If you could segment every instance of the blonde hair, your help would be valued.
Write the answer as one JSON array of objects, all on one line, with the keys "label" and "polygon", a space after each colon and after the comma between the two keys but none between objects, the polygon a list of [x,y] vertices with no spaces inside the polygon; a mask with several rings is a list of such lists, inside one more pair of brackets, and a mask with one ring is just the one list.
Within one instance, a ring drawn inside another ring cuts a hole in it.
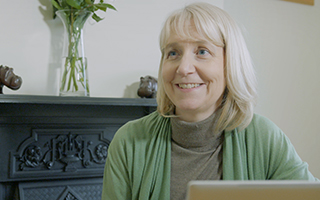
[{"label": "blonde hair", "polygon": [[193,3],[180,10],[176,11],[167,18],[160,35],[160,47],[162,54],[158,76],[158,92],[157,94],[158,112],[164,116],[168,117],[174,111],[175,107],[168,97],[164,90],[162,76],[162,65],[164,57],[163,50],[167,43],[170,34],[175,33],[182,37],[193,38],[189,31],[189,26],[192,22],[200,36],[211,42],[215,45],[224,48],[225,54],[225,71],[226,87],[220,107],[220,116],[216,126],[219,131],[226,130],[231,130],[235,128],[243,129],[252,121],[254,107],[256,100],[256,79],[250,55],[247,49],[246,44],[240,29],[232,18],[224,11],[217,7],[207,3]]}]

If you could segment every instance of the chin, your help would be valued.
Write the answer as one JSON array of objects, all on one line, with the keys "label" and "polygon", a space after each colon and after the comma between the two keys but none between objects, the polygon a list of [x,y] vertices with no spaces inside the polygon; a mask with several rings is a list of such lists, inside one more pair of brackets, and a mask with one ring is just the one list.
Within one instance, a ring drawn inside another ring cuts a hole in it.
[{"label": "chin", "polygon": [[181,110],[188,111],[193,111],[198,110],[201,104],[202,103],[191,101],[187,101],[189,102],[181,102],[178,104],[176,104],[176,108]]}]

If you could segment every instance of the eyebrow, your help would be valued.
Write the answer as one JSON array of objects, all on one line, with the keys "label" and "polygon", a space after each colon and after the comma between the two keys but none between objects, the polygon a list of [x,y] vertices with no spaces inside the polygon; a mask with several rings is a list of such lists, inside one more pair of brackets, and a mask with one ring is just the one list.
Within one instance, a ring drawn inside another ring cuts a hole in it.
[{"label": "eyebrow", "polygon": [[[205,40],[191,40],[191,43],[195,43],[199,45],[204,44],[208,44],[214,48],[219,47]],[[163,49],[163,50],[174,47],[175,46],[181,46],[178,44],[182,42],[174,42],[167,44]],[[182,41],[183,43],[188,42],[188,40],[184,40]]]},{"label": "eyebrow", "polygon": [[179,43],[177,42],[172,42],[174,43],[170,43],[166,45],[163,49],[163,50],[171,48],[174,46],[179,46]]}]

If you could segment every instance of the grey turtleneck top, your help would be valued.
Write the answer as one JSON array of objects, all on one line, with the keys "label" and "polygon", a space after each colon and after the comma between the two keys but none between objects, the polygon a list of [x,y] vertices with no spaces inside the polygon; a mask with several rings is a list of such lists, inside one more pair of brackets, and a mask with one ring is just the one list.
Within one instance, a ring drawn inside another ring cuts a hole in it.
[{"label": "grey turtleneck top", "polygon": [[192,180],[218,180],[222,179],[222,133],[215,133],[215,127],[216,115],[214,114],[208,118],[199,122],[191,123],[182,121],[177,118],[171,118],[172,129],[171,154],[171,179],[170,194],[171,200],[184,200],[186,197],[188,182]]}]

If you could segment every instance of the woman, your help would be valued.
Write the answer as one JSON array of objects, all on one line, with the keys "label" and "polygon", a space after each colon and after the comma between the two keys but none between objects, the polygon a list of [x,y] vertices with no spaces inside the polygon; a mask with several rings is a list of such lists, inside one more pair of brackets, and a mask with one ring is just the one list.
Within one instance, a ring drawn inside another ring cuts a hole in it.
[{"label": "woman", "polygon": [[172,14],[165,23],[160,36],[160,46],[162,53],[162,57],[159,70],[157,99],[158,105],[157,111],[143,118],[128,123],[119,129],[110,145],[105,169],[102,199],[184,199],[186,195],[187,183],[191,180],[260,180],[279,179],[316,180],[308,170],[306,163],[302,162],[288,139],[279,128],[266,118],[253,114],[253,110],[256,98],[255,77],[250,57],[240,30],[226,12],[214,6],[204,3],[194,3]]}]

